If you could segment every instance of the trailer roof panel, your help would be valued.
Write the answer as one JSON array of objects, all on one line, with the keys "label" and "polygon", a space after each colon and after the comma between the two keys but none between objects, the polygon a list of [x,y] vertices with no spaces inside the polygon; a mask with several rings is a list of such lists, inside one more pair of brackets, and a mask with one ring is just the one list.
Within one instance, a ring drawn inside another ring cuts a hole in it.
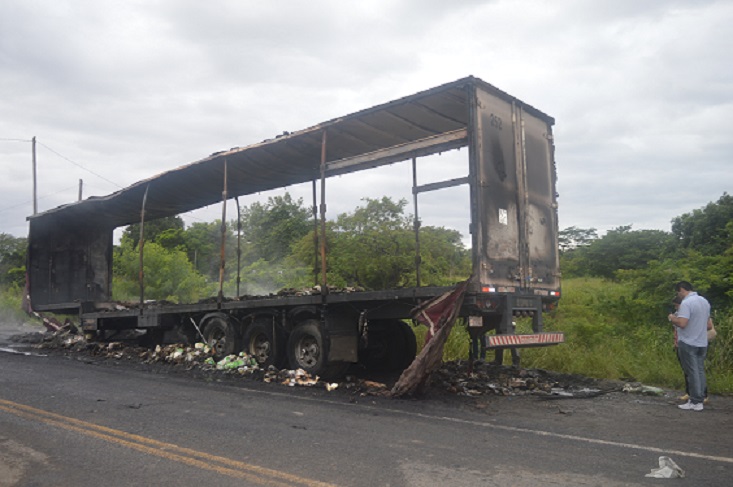
[{"label": "trailer roof panel", "polygon": [[248,146],[215,153],[198,161],[160,174],[103,197],[92,197],[29,217],[32,223],[41,223],[53,217],[53,225],[118,227],[140,221],[143,198],[146,193],[145,219],[154,219],[183,213],[221,201],[226,164],[228,198],[250,194],[315,180],[320,177],[321,141],[326,131],[327,176],[367,169],[377,164],[392,163],[418,156],[466,145],[465,131],[469,125],[468,87],[476,86],[516,103],[552,124],[552,118],[475,77],[468,77],[412,95],[341,117],[292,133],[288,133]]}]

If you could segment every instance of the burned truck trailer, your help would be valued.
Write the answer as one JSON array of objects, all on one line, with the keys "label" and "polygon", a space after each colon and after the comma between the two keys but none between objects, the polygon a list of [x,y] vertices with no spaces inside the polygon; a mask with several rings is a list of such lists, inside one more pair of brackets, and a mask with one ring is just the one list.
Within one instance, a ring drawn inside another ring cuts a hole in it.
[{"label": "burned truck trailer", "polygon": [[[337,375],[356,361],[381,370],[403,369],[414,358],[416,345],[413,330],[406,322],[415,306],[452,289],[444,286],[421,285],[419,198],[424,193],[460,186],[469,188],[464,207],[470,222],[472,273],[459,314],[475,330],[497,330],[490,336],[489,347],[543,346],[563,342],[562,333],[544,333],[542,316],[560,297],[556,180],[552,117],[475,77],[468,77],[247,147],[230,149],[142,181],[104,197],[92,197],[29,217],[28,285],[31,304],[36,311],[78,315],[82,330],[102,335],[130,329],[145,330],[150,338],[161,338],[163,331],[175,329],[194,340],[201,336],[222,354],[247,351],[263,365],[287,365],[320,375]],[[220,203],[225,216],[228,199],[303,183],[312,184],[314,221],[319,236],[314,245],[319,264],[314,271],[320,292],[310,294],[224,297],[220,287],[219,295],[200,303],[165,303],[146,300],[143,264],[145,222]],[[336,176],[359,171],[379,171],[385,165],[412,161],[412,194],[415,207],[416,287],[329,293],[325,227],[328,185],[340,183]],[[140,300],[134,307],[112,301],[113,232],[116,228],[140,222]],[[456,169],[455,177],[429,184],[417,185],[421,157],[467,147],[467,163]],[[532,334],[515,335],[511,322],[518,316],[532,316]]]}]

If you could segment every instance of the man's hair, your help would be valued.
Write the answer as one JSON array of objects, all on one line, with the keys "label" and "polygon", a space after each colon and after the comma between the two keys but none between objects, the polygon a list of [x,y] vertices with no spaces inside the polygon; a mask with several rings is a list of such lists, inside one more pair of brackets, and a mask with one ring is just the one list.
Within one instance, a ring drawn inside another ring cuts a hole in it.
[{"label": "man's hair", "polygon": [[679,281],[675,286],[675,291],[679,291],[683,289],[687,291],[692,291],[693,289],[692,284],[686,281]]}]

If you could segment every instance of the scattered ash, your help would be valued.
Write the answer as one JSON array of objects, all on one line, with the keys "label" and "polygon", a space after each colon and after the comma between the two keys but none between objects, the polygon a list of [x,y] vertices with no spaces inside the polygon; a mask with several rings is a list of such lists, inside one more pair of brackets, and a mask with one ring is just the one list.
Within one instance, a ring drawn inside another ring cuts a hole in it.
[{"label": "scattered ash", "polygon": [[23,344],[40,344],[45,342],[49,340],[53,337],[51,334],[40,332],[28,332],[30,333],[16,334],[9,337],[10,342],[14,343]]},{"label": "scattered ash", "polygon": [[540,369],[526,369],[482,362],[455,361],[443,364],[431,377],[431,387],[446,392],[469,397],[490,395],[507,396],[515,396],[534,395],[549,398],[576,397],[574,398],[592,397],[609,392],[622,390],[623,384],[610,381],[603,381],[580,375],[562,374]]},{"label": "scattered ash", "polygon": [[[82,335],[65,332],[29,333],[12,337],[11,341],[68,355],[88,357],[97,360],[109,360],[161,366],[171,373],[180,372],[193,373],[193,377],[204,377],[208,379],[239,378],[288,386],[306,386],[331,391],[339,389],[355,396],[388,396],[399,375],[382,376],[372,375],[355,365],[339,382],[330,382],[311,376],[303,370],[278,369],[272,366],[261,368],[255,359],[243,352],[218,358],[206,344],[198,343],[192,346],[179,344],[158,345],[152,348],[140,346],[134,341],[87,341]],[[643,392],[621,382],[598,380],[579,375],[561,374],[538,369],[526,369],[481,362],[472,363],[461,360],[445,363],[431,375],[428,385],[428,393],[469,397],[486,396],[539,396],[545,399],[579,398],[594,397],[611,391]]]}]

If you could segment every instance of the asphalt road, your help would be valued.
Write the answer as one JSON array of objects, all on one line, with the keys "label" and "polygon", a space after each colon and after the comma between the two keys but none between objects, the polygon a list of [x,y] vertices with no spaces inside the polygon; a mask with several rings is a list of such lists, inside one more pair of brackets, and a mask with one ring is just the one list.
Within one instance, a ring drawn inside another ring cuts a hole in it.
[{"label": "asphalt road", "polygon": [[[327,486],[632,486],[670,483],[700,486],[728,486],[733,472],[733,398],[713,397],[713,406],[700,413],[679,411],[669,397],[652,397],[615,393],[591,399],[543,401],[534,396],[473,399],[435,395],[419,401],[354,395],[349,392],[265,384],[244,380],[205,380],[112,361],[94,361],[81,356],[25,355],[6,351],[0,355],[0,486],[237,485]],[[685,480],[664,480],[644,478],[665,454],[686,471]]]}]

